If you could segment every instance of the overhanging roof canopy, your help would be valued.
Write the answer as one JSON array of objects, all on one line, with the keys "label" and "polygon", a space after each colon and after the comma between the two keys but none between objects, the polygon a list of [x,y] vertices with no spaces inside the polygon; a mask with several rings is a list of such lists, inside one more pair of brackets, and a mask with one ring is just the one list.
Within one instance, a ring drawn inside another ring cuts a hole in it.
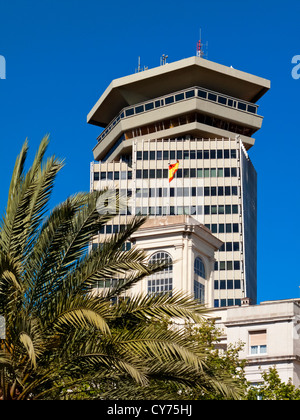
[{"label": "overhanging roof canopy", "polygon": [[254,103],[265,94],[270,87],[270,81],[266,79],[256,76],[195,56],[141,72],[113,80],[87,116],[87,122],[96,125],[104,127],[119,113],[122,108],[190,87],[195,86],[200,86],[221,93]]}]

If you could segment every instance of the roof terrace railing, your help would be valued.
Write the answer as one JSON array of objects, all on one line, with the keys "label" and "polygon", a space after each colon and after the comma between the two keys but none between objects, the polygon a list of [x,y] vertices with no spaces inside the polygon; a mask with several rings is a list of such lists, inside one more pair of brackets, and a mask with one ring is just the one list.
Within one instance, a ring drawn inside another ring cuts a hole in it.
[{"label": "roof terrace railing", "polygon": [[257,115],[258,105],[232,97],[197,86],[166,95],[131,106],[123,108],[119,113],[100,134],[97,139],[99,143],[118,123],[122,119],[143,113],[178,102],[194,98],[198,98],[212,102],[218,103],[220,105],[236,109],[240,111]]}]

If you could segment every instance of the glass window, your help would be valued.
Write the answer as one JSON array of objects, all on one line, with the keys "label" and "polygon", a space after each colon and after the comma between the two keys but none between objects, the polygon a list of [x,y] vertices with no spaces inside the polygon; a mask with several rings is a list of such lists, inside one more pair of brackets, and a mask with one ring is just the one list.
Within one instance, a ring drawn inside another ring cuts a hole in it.
[{"label": "glass window", "polygon": [[241,288],[241,284],[240,280],[234,280],[234,289],[240,289]]},{"label": "glass window", "polygon": [[154,106],[153,102],[152,102],[145,104],[145,109],[146,111],[150,110],[154,108]]},{"label": "glass window", "polygon": [[236,149],[231,149],[230,153],[231,157],[232,158],[236,158]]},{"label": "glass window", "polygon": [[102,180],[106,180],[106,172],[101,172],[100,175],[100,179]]},{"label": "glass window", "polygon": [[232,231],[235,233],[238,233],[239,231],[239,227],[238,223],[233,223],[232,227]]},{"label": "glass window", "polygon": [[227,280],[227,289],[232,290],[233,288],[233,280]]},{"label": "glass window", "polygon": [[234,196],[238,195],[237,190],[237,186],[232,186],[232,195],[236,195]]},{"label": "glass window", "polygon": [[195,178],[196,176],[196,168],[191,168],[190,171],[190,176],[191,178]]},{"label": "glass window", "polygon": [[167,293],[172,294],[173,282],[173,262],[171,256],[167,253],[163,251],[159,251],[152,255],[149,261],[149,264],[155,264],[164,261],[168,263],[168,267],[163,270],[148,277],[148,294],[151,295],[165,294]]},{"label": "glass window", "polygon": [[157,151],[157,160],[162,160],[162,151]]},{"label": "glass window", "polygon": [[225,149],[224,152],[224,159],[229,159],[229,149]]},{"label": "glass window", "polygon": [[186,98],[190,98],[195,96],[195,94],[194,90],[189,90],[191,91],[187,91],[185,94]]},{"label": "glass window", "polygon": [[201,304],[204,304],[205,302],[205,286],[197,281],[195,279],[194,282],[194,299],[198,300]]},{"label": "glass window", "polygon": [[171,150],[170,153],[170,160],[175,160],[175,150]]},{"label": "glass window", "polygon": [[240,270],[240,261],[234,261],[234,270]]},{"label": "glass window", "polygon": [[230,177],[230,169],[232,168],[224,168],[224,176],[226,177]]},{"label": "glass window", "polygon": [[150,173],[148,174],[151,176],[148,176],[152,179],[155,179],[155,169],[150,169]]},{"label": "glass window", "polygon": [[216,168],[211,168],[211,177],[216,177]]},{"label": "glass window", "polygon": [[163,151],[163,160],[169,160],[169,151]]},{"label": "glass window", "polygon": [[142,160],[142,151],[137,151],[137,160]]},{"label": "glass window", "polygon": [[224,280],[220,280],[220,289],[222,290],[226,289],[226,281]]},{"label": "glass window", "polygon": [[184,171],[184,178],[189,178],[189,171],[190,173],[189,168],[184,168],[183,173]]},{"label": "glass window", "polygon": [[238,205],[232,205],[232,214],[238,214]]},{"label": "glass window", "polygon": [[125,111],[126,118],[128,116],[130,116],[134,114],[134,108],[130,108],[126,110]]},{"label": "glass window", "polygon": [[207,92],[202,90],[198,90],[198,96],[202,98],[205,98],[205,100],[207,96]]},{"label": "glass window", "polygon": [[148,160],[148,151],[144,151],[143,154],[143,160]]},{"label": "glass window", "polygon": [[155,160],[155,151],[150,151],[150,160]]},{"label": "glass window", "polygon": [[177,101],[185,99],[184,98],[184,93],[180,93],[180,94],[175,95],[175,100]]},{"label": "glass window", "polygon": [[113,173],[114,172],[110,171],[108,172],[107,173],[107,179],[109,180],[113,180]]},{"label": "glass window", "polygon": [[232,231],[232,225],[229,223],[227,223],[226,226],[226,233],[231,233]]},{"label": "glass window", "polygon": [[219,96],[218,96],[218,103],[225,104],[226,106],[227,100],[225,97]]},{"label": "glass window", "polygon": [[216,101],[217,97],[215,94],[209,92],[208,95],[208,99],[214,101]]},{"label": "glass window", "polygon": [[220,223],[222,224],[219,224],[219,233],[224,233],[224,224]]},{"label": "glass window", "polygon": [[203,154],[202,151],[203,150],[197,150],[197,159],[202,159]]},{"label": "glass window", "polygon": [[143,112],[144,112],[144,106],[142,105],[138,105],[140,106],[135,107],[135,113],[137,114]]},{"label": "glass window", "polygon": [[156,108],[161,106],[161,100],[156,100],[155,102],[155,106]]},{"label": "glass window", "polygon": [[218,196],[223,196],[224,194],[224,190],[222,186],[219,186],[218,189]]},{"label": "glass window", "polygon": [[166,98],[165,99],[165,103],[166,105],[174,102],[174,96],[170,96]]},{"label": "glass window", "polygon": [[219,159],[223,158],[223,150],[217,150],[217,158]]},{"label": "glass window", "polygon": [[191,150],[190,153],[190,159],[195,159],[196,157],[196,151],[195,150]]},{"label": "glass window", "polygon": [[99,172],[94,172],[94,181],[98,181],[99,179]]},{"label": "glass window", "polygon": [[183,158],[186,160],[187,159],[189,159],[189,151],[187,150],[185,150],[183,154]]},{"label": "glass window", "polygon": [[215,159],[216,157],[216,151],[214,150],[210,150],[210,157],[211,159]]},{"label": "glass window", "polygon": [[147,179],[148,177],[148,170],[147,169],[143,169],[143,179]]},{"label": "glass window", "polygon": [[248,112],[250,112],[256,114],[257,110],[258,109],[254,106],[250,105],[249,104],[247,108]]},{"label": "glass window", "polygon": [[204,159],[209,159],[209,155],[210,151],[208,150],[204,150]]},{"label": "glass window", "polygon": [[238,109],[242,110],[246,110],[246,106],[247,107],[245,103],[239,102],[238,103]]},{"label": "glass window", "polygon": [[230,188],[231,190],[230,186],[225,186],[225,196],[230,196],[231,195],[230,192]]},{"label": "glass window", "polygon": [[194,273],[199,276],[205,279],[206,278],[205,271],[205,267],[203,262],[201,258],[200,257],[196,257],[194,263]]},{"label": "glass window", "polygon": [[233,242],[233,251],[239,251],[239,242]]},{"label": "glass window", "polygon": [[202,178],[203,176],[203,169],[197,168],[197,176],[198,178]]},{"label": "glass window", "polygon": [[209,172],[210,172],[209,168],[205,168],[204,171],[204,177],[207,178],[209,177]]},{"label": "glass window", "polygon": [[237,168],[231,168],[231,175],[232,177],[236,177],[237,175]]},{"label": "glass window", "polygon": [[219,168],[218,167],[217,172],[218,177],[223,177],[223,168]]},{"label": "glass window", "polygon": [[177,158],[178,160],[182,159],[182,151],[180,150],[178,150],[176,154],[177,156]]}]

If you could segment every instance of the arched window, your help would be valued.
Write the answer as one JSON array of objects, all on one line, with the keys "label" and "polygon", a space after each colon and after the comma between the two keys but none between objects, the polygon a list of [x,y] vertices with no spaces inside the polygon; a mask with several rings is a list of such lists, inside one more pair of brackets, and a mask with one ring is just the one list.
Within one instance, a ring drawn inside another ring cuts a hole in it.
[{"label": "arched window", "polygon": [[166,252],[160,251],[152,255],[148,263],[154,263],[162,261],[168,261],[169,266],[163,270],[148,277],[148,294],[152,295],[157,294],[162,294],[167,293],[172,294],[173,282],[173,268],[172,259],[170,255]]},{"label": "arched window", "polygon": [[201,258],[200,257],[196,257],[194,264],[194,270],[195,274],[196,274],[201,277],[205,279],[206,278],[205,273],[205,267],[203,262]]}]

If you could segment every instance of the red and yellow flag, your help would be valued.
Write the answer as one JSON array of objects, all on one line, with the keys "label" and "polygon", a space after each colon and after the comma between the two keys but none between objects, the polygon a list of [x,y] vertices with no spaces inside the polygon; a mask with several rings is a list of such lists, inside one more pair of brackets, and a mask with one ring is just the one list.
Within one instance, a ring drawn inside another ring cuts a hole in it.
[{"label": "red and yellow flag", "polygon": [[179,166],[179,162],[177,159],[177,163],[169,165],[169,182],[171,182],[172,181],[174,177],[176,172],[177,172]]}]

